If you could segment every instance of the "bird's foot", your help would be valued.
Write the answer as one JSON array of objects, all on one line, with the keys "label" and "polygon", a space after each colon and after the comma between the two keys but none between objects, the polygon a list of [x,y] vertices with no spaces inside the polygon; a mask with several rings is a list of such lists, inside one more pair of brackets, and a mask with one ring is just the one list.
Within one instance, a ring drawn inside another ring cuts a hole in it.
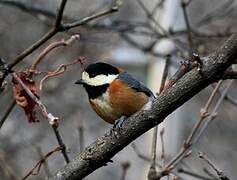
[{"label": "bird's foot", "polygon": [[116,120],[114,124],[113,125],[113,129],[121,129],[124,122],[127,118],[124,116],[120,118],[121,119]]}]

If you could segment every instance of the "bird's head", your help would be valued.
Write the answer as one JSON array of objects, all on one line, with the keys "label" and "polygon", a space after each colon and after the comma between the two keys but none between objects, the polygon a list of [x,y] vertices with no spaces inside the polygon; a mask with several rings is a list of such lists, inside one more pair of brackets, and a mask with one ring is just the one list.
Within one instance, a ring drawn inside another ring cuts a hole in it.
[{"label": "bird's head", "polygon": [[94,63],[87,66],[82,73],[82,75],[81,79],[75,82],[76,84],[80,84],[84,86],[100,86],[107,85],[109,84],[119,76],[120,70],[117,68],[109,64],[101,62],[96,62],[98,63]]}]

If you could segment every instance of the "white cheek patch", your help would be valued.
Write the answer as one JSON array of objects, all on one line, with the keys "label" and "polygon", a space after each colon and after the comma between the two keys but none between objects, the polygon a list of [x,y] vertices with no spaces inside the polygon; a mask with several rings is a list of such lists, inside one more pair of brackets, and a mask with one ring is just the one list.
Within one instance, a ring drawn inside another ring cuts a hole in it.
[{"label": "white cheek patch", "polygon": [[101,74],[102,75],[98,75],[92,78],[90,78],[88,73],[87,72],[83,72],[82,75],[82,80],[89,85],[94,86],[101,86],[99,85],[109,84],[119,76],[114,74],[105,75]]}]

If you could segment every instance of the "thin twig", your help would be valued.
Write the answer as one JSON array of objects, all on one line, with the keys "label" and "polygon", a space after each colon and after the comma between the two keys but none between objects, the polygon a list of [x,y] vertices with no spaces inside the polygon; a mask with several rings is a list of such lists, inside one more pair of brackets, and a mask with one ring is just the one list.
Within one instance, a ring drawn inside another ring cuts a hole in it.
[{"label": "thin twig", "polygon": [[[152,162],[151,161],[150,157],[145,155],[140,152],[135,143],[132,143],[131,146],[138,157],[143,160],[148,162]],[[158,163],[156,161],[156,166],[159,168],[163,167]]]},{"label": "thin twig", "polygon": [[103,10],[102,11],[87,17],[83,18],[80,20],[70,23],[63,24],[63,29],[68,30],[72,28],[80,26],[85,24],[88,23],[88,22],[93,20],[107,15],[118,11],[118,6],[114,6],[107,9]]},{"label": "thin twig", "polygon": [[45,162],[47,159],[49,157],[54,153],[58,151],[61,151],[63,149],[60,145],[59,147],[57,147],[51,151],[49,152],[41,158],[31,170],[22,178],[22,180],[26,180],[30,175],[38,175],[39,172],[43,163],[45,163]]},{"label": "thin twig", "polygon": [[22,61],[23,59],[29,55],[43,44],[51,38],[56,34],[57,34],[57,31],[56,30],[52,28],[53,29],[51,29],[40,39],[35,43],[25,50],[19,55],[9,64],[9,68],[11,69],[16,65]]},{"label": "thin twig", "polygon": [[157,174],[157,179],[158,179],[168,174],[185,156],[191,146],[192,146],[194,138],[196,134],[199,130],[203,122],[203,121],[209,114],[208,112],[212,102],[213,102],[214,98],[214,97],[217,93],[223,81],[221,80],[220,80],[213,91],[203,109],[202,108],[200,114],[200,118],[198,121],[195,125],[186,141],[184,143],[181,149],[178,154],[167,163]]},{"label": "thin twig", "polygon": [[0,129],[1,129],[4,123],[9,115],[13,109],[16,103],[16,102],[17,101],[13,100],[8,108],[5,113],[3,117],[1,118],[0,123]]},{"label": "thin twig", "polygon": [[47,112],[47,108],[45,106],[40,100],[39,98],[34,95],[31,91],[22,81],[18,76],[16,73],[12,73],[12,75],[14,78],[22,87],[29,96],[37,105],[41,111],[44,117],[46,118],[53,129],[59,145],[61,146],[59,147],[63,147],[62,151],[61,151],[64,158],[67,163],[69,163],[69,159],[65,149],[66,149],[65,144],[64,144],[60,135],[57,129],[59,120],[59,118],[54,116],[50,113]]},{"label": "thin twig", "polygon": [[218,180],[218,176],[217,178],[216,175],[213,173],[209,171],[210,170],[204,167],[203,170],[203,172],[207,175],[211,177],[215,180]]},{"label": "thin twig", "polygon": [[159,8],[162,7],[165,1],[166,0],[161,0],[159,1],[158,1],[153,9],[152,8],[151,15],[154,16]]},{"label": "thin twig", "polygon": [[223,80],[220,80],[217,84],[215,88],[212,92],[206,104],[202,110],[201,108],[200,114],[200,118],[198,122],[196,123],[192,131],[191,132],[191,133],[187,140],[186,144],[192,143],[192,141],[194,138],[194,137],[198,131],[204,119],[208,116],[209,116],[209,109],[211,105],[211,104],[213,101],[216,94],[217,94],[220,87],[223,82]]},{"label": "thin twig", "polygon": [[[154,129],[153,133],[152,144],[152,149],[151,164],[150,169],[148,173],[148,178],[150,179],[154,178],[152,177],[153,175],[151,174],[154,174],[156,165],[156,153],[157,141],[157,137],[158,127],[157,125]],[[159,91],[159,95],[164,89],[164,88],[166,80],[168,73],[168,69],[170,62],[170,56],[167,56],[166,63],[165,61],[165,66],[163,71],[161,83]]]},{"label": "thin twig", "polygon": [[60,31],[61,22],[65,6],[66,6],[67,0],[62,0],[60,6],[58,13],[57,13],[54,27],[53,27],[40,39],[35,43],[25,50],[13,60],[13,62],[9,64],[9,69],[11,70],[14,66],[20,62],[26,57],[38,48],[52,37]]},{"label": "thin twig", "polygon": [[62,74],[66,71],[68,67],[73,65],[77,63],[80,63],[81,64],[82,59],[80,58],[70,63],[66,64],[61,64],[57,69],[52,72],[47,72],[47,75],[42,78],[40,82],[39,89],[42,90],[42,88],[44,81],[48,79],[49,78],[61,75]]},{"label": "thin twig", "polygon": [[56,126],[52,126],[53,129],[59,145],[60,145],[61,148],[62,146],[62,151],[61,151],[64,158],[66,162],[67,163],[71,162],[70,161],[66,151],[66,147],[59,132],[57,127]]},{"label": "thin twig", "polygon": [[54,27],[56,28],[60,28],[62,19],[63,17],[64,10],[67,2],[67,0],[62,0],[60,6],[60,7],[57,14],[55,23]]},{"label": "thin twig", "polygon": [[[12,63],[9,64],[9,69],[11,69],[17,64],[34,51],[51,38],[56,34],[59,32],[69,30],[69,29],[83,25],[93,20],[98,18],[112,13],[118,11],[118,6],[114,6],[114,7],[102,11],[90,16],[85,17],[78,21],[70,23],[65,23],[67,24],[60,25],[60,27],[54,28],[56,27],[51,28],[46,34],[35,43],[21,53],[14,59]],[[57,17],[60,17],[58,14]],[[63,5],[59,6],[62,7],[62,6]],[[58,12],[61,13],[61,11]],[[63,0],[62,3],[64,2]]]},{"label": "thin twig", "polygon": [[179,170],[178,168],[178,172],[192,177],[203,180],[217,180],[217,179],[206,177],[197,173],[196,173],[189,171],[188,171],[184,169],[180,168]]},{"label": "thin twig", "polygon": [[220,180],[230,180],[223,172],[219,170],[213,162],[211,162],[211,161],[207,156],[205,153],[200,152],[199,155],[200,158],[202,159],[215,171],[218,176]]},{"label": "thin twig", "polygon": [[[169,36],[168,32],[160,25],[154,17],[149,11],[141,0],[137,0],[138,4],[139,4],[146,14],[147,18],[150,20],[159,28],[163,35],[165,35],[167,37]],[[156,32],[159,34],[161,33]]]},{"label": "thin twig", "polygon": [[[43,164],[43,168],[45,173],[46,178],[49,178],[51,175],[47,160],[46,158]],[[44,156],[42,150],[40,146],[37,146],[35,147],[38,154],[41,160],[42,159],[43,159]]]},{"label": "thin twig", "polygon": [[191,57],[194,52],[194,47],[193,43],[192,32],[190,24],[188,17],[187,10],[188,3],[187,0],[181,0],[181,5],[183,13],[184,19],[186,25],[187,33],[187,37],[189,45],[189,57]]},{"label": "thin twig", "polygon": [[159,91],[159,94],[163,92],[165,87],[166,80],[168,75],[169,65],[170,65],[171,57],[170,55],[167,55],[165,65],[163,72],[162,79],[161,78],[161,83]]},{"label": "thin twig", "polygon": [[30,69],[34,71],[34,69],[35,71],[38,64],[39,64],[46,55],[54,49],[62,46],[66,46],[71,44],[72,43],[76,40],[78,40],[80,36],[78,34],[74,34],[76,35],[73,35],[67,40],[62,39],[61,41],[54,42],[45,48],[40,54],[37,59],[33,62],[31,67]]},{"label": "thin twig", "polygon": [[205,25],[206,25],[211,22],[214,22],[215,20],[219,20],[225,17],[229,14],[235,10],[236,6],[234,5],[235,1],[236,0],[227,0],[225,1],[221,1],[224,3],[220,3],[218,7],[217,8],[213,8],[204,15],[196,25],[198,27]]},{"label": "thin twig", "polygon": [[214,107],[211,114],[209,115],[207,119],[203,125],[200,129],[198,133],[195,138],[194,140],[193,138],[193,143],[196,143],[199,139],[212,120],[214,120],[216,118],[218,110],[219,110],[221,104],[225,98],[234,80],[230,80],[225,88],[221,94],[221,95]]}]

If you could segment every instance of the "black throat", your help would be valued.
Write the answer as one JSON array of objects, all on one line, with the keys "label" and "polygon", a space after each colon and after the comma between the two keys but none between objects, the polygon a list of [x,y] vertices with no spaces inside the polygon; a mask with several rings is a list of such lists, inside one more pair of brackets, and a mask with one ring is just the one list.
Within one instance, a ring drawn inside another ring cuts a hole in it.
[{"label": "black throat", "polygon": [[104,93],[105,93],[107,89],[109,86],[109,84],[106,84],[98,86],[93,86],[86,84],[83,85],[86,90],[88,94],[89,99],[94,99],[100,96]]}]

